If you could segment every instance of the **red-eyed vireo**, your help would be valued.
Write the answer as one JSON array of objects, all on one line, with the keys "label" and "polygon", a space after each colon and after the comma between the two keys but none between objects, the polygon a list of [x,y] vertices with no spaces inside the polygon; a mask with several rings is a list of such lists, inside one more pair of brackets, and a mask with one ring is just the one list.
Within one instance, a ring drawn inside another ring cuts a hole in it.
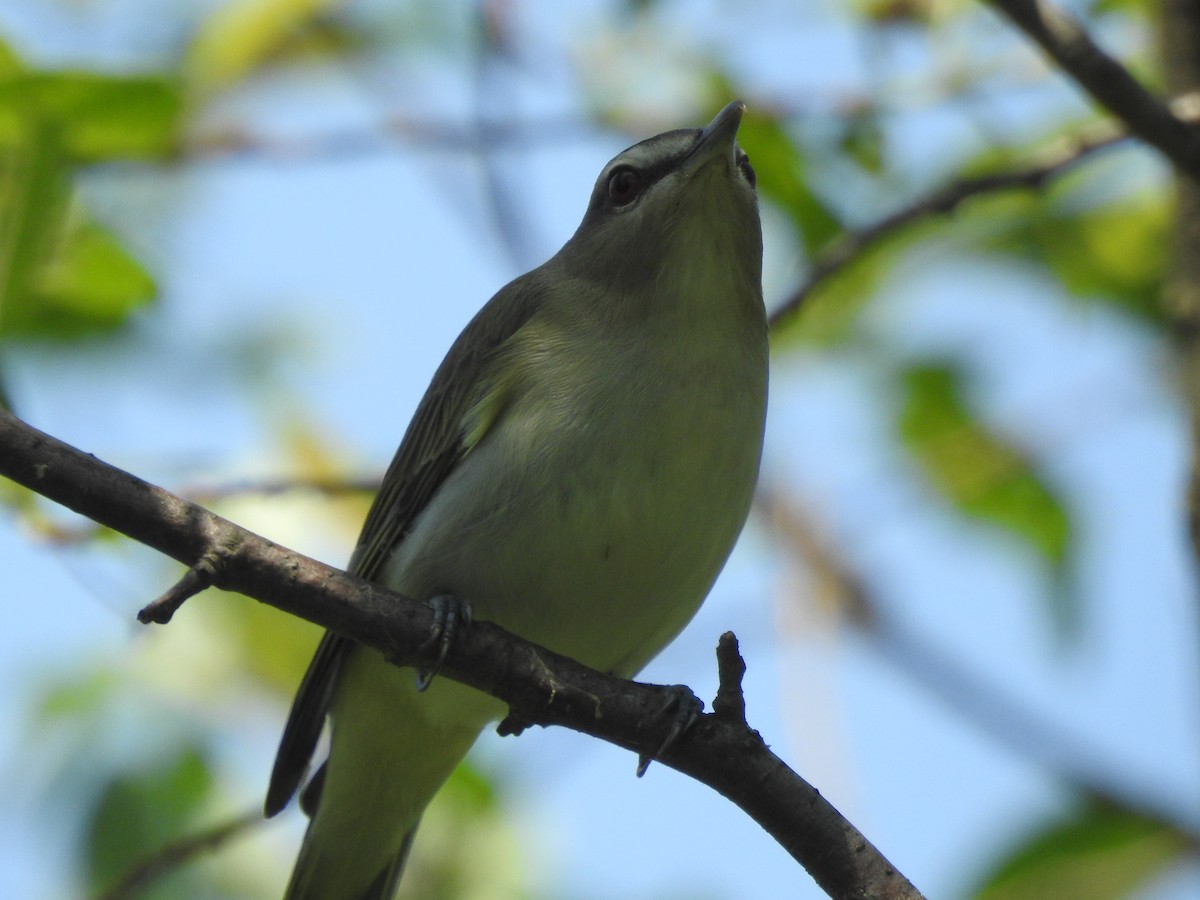
[{"label": "red-eyed vireo", "polygon": [[[437,371],[384,478],[348,570],[413,597],[468,604],[475,615],[598,669],[630,677],[662,649],[693,616],[721,569],[747,517],[760,461],[767,392],[767,330],[761,290],[761,235],[753,169],[735,141],[744,106],[734,101],[701,130],[673,130],[632,146],[603,167],[578,231],[552,259],[500,289],[463,331]],[[305,794],[312,817],[286,896],[287,900],[386,900],[393,897],[422,811],[486,725],[506,712],[500,701],[443,678],[419,692],[413,676],[343,638],[326,633],[299,688],[272,775],[265,812],[275,815],[301,785],[327,716],[332,726],[329,756]]]}]

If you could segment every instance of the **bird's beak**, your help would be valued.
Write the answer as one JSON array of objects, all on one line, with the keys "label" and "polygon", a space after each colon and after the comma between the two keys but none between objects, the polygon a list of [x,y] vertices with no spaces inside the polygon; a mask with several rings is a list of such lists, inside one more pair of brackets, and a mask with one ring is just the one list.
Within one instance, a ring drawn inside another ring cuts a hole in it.
[{"label": "bird's beak", "polygon": [[700,133],[692,150],[682,163],[681,168],[684,174],[689,176],[703,167],[710,161],[723,155],[732,163],[737,134],[745,107],[745,102],[738,100],[727,104]]}]

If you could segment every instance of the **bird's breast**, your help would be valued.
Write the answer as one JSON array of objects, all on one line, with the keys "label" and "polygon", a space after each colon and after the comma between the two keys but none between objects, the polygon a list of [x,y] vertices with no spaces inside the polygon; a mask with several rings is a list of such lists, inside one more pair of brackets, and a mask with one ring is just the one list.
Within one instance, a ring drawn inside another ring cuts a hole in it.
[{"label": "bird's breast", "polygon": [[685,353],[657,352],[652,345],[594,347],[594,342],[544,344],[530,360],[504,411],[431,502],[389,569],[399,577],[397,587],[420,596],[443,592],[456,593],[471,601],[476,615],[594,666],[631,675],[673,637],[699,606],[728,555],[747,514],[759,463],[766,392],[765,352],[716,340]]}]

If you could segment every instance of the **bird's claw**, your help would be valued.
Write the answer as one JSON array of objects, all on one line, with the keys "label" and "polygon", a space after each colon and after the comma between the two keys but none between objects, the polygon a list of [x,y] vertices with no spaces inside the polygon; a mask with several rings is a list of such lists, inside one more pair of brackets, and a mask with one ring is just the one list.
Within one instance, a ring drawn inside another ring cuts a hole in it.
[{"label": "bird's claw", "polygon": [[704,702],[697,697],[692,690],[685,685],[671,685],[664,688],[666,695],[662,706],[659,711],[659,715],[673,714],[671,726],[666,737],[654,755],[639,754],[637,777],[642,778],[653,759],[660,757],[691,729],[700,718],[704,710]]},{"label": "bird's claw", "polygon": [[428,636],[418,649],[423,654],[436,650],[436,654],[431,667],[417,669],[417,688],[421,693],[427,689],[438,672],[461,627],[468,627],[472,620],[472,610],[470,604],[461,601],[451,595],[438,595],[428,599],[427,604],[434,611],[434,621]]}]

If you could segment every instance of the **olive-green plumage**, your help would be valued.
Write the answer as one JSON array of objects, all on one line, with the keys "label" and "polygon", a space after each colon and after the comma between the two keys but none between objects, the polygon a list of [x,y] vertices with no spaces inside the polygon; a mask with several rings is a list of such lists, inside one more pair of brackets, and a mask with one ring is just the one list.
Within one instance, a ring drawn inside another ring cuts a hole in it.
[{"label": "olive-green plumage", "polygon": [[[735,141],[743,106],[734,102],[705,129],[668,132],[631,147],[603,168],[580,228],[556,256],[499,291],[464,330],[439,368],[393,460],[351,561],[350,571],[420,599],[447,595],[472,606],[474,614],[599,669],[629,676],[659,652],[691,618],[716,578],[746,518],[759,465],[767,394],[767,330],[761,295],[761,237],[752,170]],[[500,702],[443,678],[419,694],[412,673],[395,668],[374,653],[327,634],[301,686],[284,735],[268,795],[267,813],[280,810],[301,783],[327,715],[332,725],[330,756],[311,795],[316,808],[287,892],[287,900],[386,900],[394,896],[420,814],[485,725],[505,712]]]}]

